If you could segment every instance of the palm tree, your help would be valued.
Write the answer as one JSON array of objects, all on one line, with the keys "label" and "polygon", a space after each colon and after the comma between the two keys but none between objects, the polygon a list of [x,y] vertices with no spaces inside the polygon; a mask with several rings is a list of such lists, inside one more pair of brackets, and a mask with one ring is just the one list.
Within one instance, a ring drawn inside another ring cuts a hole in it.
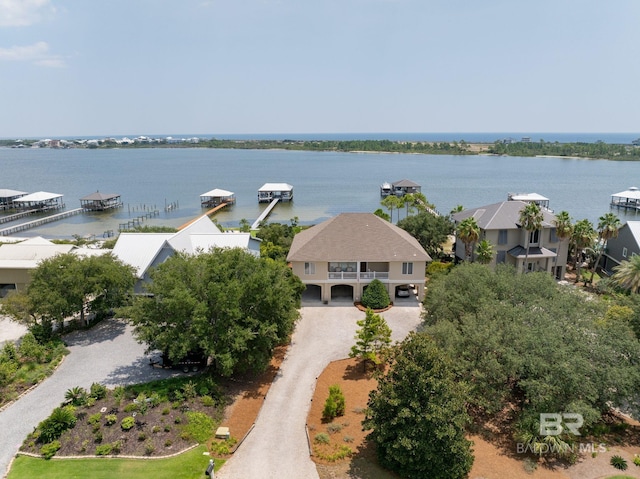
[{"label": "palm tree", "polygon": [[624,288],[628,289],[633,293],[637,293],[640,288],[640,255],[634,255],[629,260],[622,261],[620,265],[614,268],[614,273],[611,278],[614,283]]},{"label": "palm tree", "polygon": [[405,217],[408,217],[410,213],[412,213],[415,207],[416,203],[416,198],[414,194],[413,193],[409,193],[404,195],[401,199],[402,204],[406,207]]},{"label": "palm tree", "polygon": [[394,195],[390,195],[381,200],[381,205],[389,209],[391,221],[393,224],[393,210],[401,207],[402,200]]},{"label": "palm tree", "polygon": [[463,205],[458,204],[450,211],[450,215],[452,215],[459,212],[463,211],[464,209]]},{"label": "palm tree", "polygon": [[607,246],[609,239],[617,237],[621,224],[619,219],[614,213],[607,213],[599,218],[598,229],[598,233],[601,243],[596,261],[593,267],[590,283],[593,283],[593,277],[600,262],[603,254]]},{"label": "palm tree", "polygon": [[480,229],[474,217],[468,217],[459,223],[456,230],[458,237],[465,245],[465,259],[469,259],[472,260],[472,255],[473,251],[472,246],[479,238],[480,234]]},{"label": "palm tree", "polygon": [[529,251],[530,253],[530,239],[532,233],[541,229],[544,217],[540,209],[539,205],[533,202],[529,202],[520,211],[519,220],[521,227],[527,232],[526,245],[526,250],[524,266],[524,270],[527,270]]},{"label": "palm tree", "polygon": [[485,239],[478,243],[476,249],[476,253],[478,261],[482,264],[488,264],[492,261],[494,254],[494,249],[492,243]]},{"label": "palm tree", "polygon": [[579,281],[581,264],[579,257],[583,249],[592,246],[596,235],[596,233],[591,222],[586,218],[575,223],[571,238],[575,248],[576,279],[576,283]]},{"label": "palm tree", "polygon": [[[556,215],[554,222],[556,229],[556,236],[561,242],[571,237],[573,231],[573,227],[571,217],[567,211],[562,211]],[[555,261],[557,267],[558,256],[556,256]],[[562,261],[566,262],[566,258]]]}]

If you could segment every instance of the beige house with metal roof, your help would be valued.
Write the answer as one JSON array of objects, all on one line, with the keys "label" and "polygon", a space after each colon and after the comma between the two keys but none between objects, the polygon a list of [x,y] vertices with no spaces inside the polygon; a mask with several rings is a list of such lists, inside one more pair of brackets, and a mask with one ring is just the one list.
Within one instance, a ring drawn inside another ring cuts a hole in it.
[{"label": "beige house with metal roof", "polygon": [[339,299],[359,301],[364,290],[373,279],[378,279],[386,286],[391,298],[395,297],[396,287],[409,284],[414,285],[420,300],[424,297],[425,267],[431,258],[415,238],[405,231],[389,222],[371,213],[343,213],[297,234],[294,238],[287,259],[290,263],[293,271],[307,287],[307,293],[324,302]]},{"label": "beige house with metal roof", "polygon": [[[506,263],[515,266],[518,272],[527,271],[546,271],[553,274],[560,279],[564,278],[568,251],[568,240],[561,241],[556,235],[555,216],[549,209],[541,206],[541,212],[543,216],[542,229],[529,233],[520,226],[520,212],[528,203],[524,201],[511,200],[475,208],[470,208],[451,216],[456,224],[469,217],[474,217],[481,231],[479,241],[486,240],[492,244],[495,254],[490,264],[491,268],[500,263]],[[456,258],[464,261],[465,251],[465,244],[457,237],[456,242]],[[527,246],[529,250],[527,259]],[[526,258],[528,264],[524,265]]]}]

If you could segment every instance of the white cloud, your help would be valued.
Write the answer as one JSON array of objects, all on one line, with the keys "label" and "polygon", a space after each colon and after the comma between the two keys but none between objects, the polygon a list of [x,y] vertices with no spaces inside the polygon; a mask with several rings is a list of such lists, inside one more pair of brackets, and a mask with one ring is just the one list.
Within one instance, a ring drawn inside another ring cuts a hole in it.
[{"label": "white cloud", "polygon": [[44,18],[55,13],[56,9],[51,3],[51,0],[0,0],[0,27],[4,27],[27,26],[40,21]]},{"label": "white cloud", "polygon": [[0,48],[0,61],[26,61],[31,62],[37,65],[48,67],[63,67],[65,64],[63,59],[58,55],[54,55],[49,52],[49,45],[45,42],[40,41],[32,45],[24,46],[15,46],[8,48]]}]

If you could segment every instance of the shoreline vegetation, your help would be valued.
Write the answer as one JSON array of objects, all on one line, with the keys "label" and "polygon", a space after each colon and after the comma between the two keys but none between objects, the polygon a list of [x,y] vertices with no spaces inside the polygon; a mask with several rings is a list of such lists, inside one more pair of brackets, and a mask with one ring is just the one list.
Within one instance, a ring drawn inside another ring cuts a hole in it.
[{"label": "shoreline vegetation", "polygon": [[41,140],[0,140],[0,147],[26,148],[31,147],[72,148],[104,149],[115,148],[198,148],[233,149],[273,149],[301,151],[372,153],[389,153],[451,155],[487,155],[525,157],[554,157],[572,159],[601,159],[621,161],[640,161],[640,144],[614,144],[601,142],[589,143],[584,142],[564,143],[555,142],[497,141],[493,143],[468,143],[464,140],[449,142],[396,141],[386,140],[351,140],[341,141],[323,140],[319,141],[301,140],[252,140],[200,139],[176,143],[165,140],[142,137],[143,141],[139,139],[124,142],[113,139],[62,141],[43,145]]}]

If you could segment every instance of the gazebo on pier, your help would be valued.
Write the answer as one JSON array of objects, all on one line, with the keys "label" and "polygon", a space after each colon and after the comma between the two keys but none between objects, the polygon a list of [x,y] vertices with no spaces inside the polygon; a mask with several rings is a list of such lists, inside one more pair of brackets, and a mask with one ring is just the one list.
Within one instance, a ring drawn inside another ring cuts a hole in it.
[{"label": "gazebo on pier", "polygon": [[258,203],[266,202],[270,202],[273,200],[278,199],[283,202],[293,201],[293,186],[286,183],[265,183],[258,191]]},{"label": "gazebo on pier", "polygon": [[122,207],[123,205],[120,194],[104,193],[97,192],[93,193],[80,199],[81,207],[86,211],[104,211],[110,209]]},{"label": "gazebo on pier", "polygon": [[212,208],[218,206],[222,204],[234,204],[236,200],[233,192],[222,189],[214,189],[201,195],[200,196],[201,206],[204,208]]}]

